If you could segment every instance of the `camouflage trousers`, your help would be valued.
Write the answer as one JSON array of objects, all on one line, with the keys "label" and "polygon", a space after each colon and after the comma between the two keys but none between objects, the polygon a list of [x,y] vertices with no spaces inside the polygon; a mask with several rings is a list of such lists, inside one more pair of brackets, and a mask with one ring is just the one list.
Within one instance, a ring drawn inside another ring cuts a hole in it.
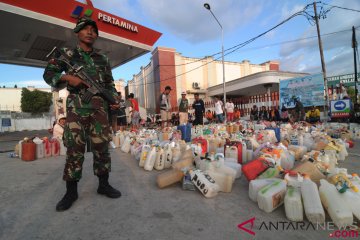
[{"label": "camouflage trousers", "polygon": [[111,160],[108,145],[111,138],[107,111],[103,108],[95,109],[87,109],[83,108],[79,109],[71,108],[67,108],[67,118],[64,130],[64,144],[67,148],[66,161],[63,176],[63,180],[68,181],[80,181],[82,174],[82,168],[87,137],[90,139],[93,156],[93,167],[94,175],[101,176],[111,171]]}]

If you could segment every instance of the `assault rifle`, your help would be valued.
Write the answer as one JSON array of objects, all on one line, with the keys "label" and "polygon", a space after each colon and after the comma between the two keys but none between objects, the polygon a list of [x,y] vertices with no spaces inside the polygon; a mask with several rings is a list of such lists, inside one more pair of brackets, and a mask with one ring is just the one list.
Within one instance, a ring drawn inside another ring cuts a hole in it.
[{"label": "assault rifle", "polygon": [[81,98],[82,102],[89,103],[92,97],[97,94],[102,96],[109,104],[118,104],[118,102],[111,93],[111,92],[104,88],[95,80],[84,71],[83,66],[79,66],[76,64],[71,64],[69,57],[64,53],[61,51],[56,47],[54,47],[52,51],[45,57],[48,58],[54,54],[58,59],[66,64],[69,68],[69,74],[80,78],[81,79],[91,87],[87,88],[85,93]]}]

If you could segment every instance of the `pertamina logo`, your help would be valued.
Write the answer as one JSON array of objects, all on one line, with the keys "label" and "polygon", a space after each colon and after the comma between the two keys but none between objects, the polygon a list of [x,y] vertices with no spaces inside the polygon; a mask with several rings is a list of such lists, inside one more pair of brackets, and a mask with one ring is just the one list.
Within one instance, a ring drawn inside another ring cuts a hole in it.
[{"label": "pertamina logo", "polygon": [[[84,9],[84,7],[80,6],[76,6],[72,13],[71,12],[71,17],[75,18],[79,18],[81,15]],[[93,10],[91,9],[86,9],[84,13],[84,16],[90,18],[93,12]]]}]

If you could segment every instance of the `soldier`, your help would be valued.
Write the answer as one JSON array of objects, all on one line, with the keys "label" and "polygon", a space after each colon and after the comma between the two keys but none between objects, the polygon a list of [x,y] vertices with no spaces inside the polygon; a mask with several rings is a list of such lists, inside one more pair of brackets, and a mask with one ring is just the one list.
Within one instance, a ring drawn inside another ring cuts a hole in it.
[{"label": "soldier", "polygon": [[[78,198],[77,187],[77,183],[81,178],[84,158],[85,144],[88,137],[91,141],[94,162],[93,167],[94,174],[99,177],[99,184],[97,192],[111,198],[119,198],[122,194],[108,183],[109,174],[111,167],[111,160],[108,145],[111,138],[108,115],[108,111],[117,109],[118,105],[110,105],[99,95],[94,95],[88,103],[82,102],[81,97],[85,92],[88,84],[81,79],[68,73],[68,66],[56,56],[49,61],[43,76],[45,81],[51,86],[56,88],[66,83],[67,89],[70,93],[66,101],[67,111],[67,118],[64,130],[64,143],[67,148],[66,162],[63,175],[63,180],[66,181],[66,193],[56,206],[56,211],[64,211],[70,208],[73,203]],[[74,49],[61,48],[61,51],[67,55],[71,62],[84,67],[86,73],[97,81],[115,96],[117,96],[116,90],[114,86],[110,65],[107,57],[94,51],[93,45],[98,36],[98,29],[96,24],[93,20],[85,18],[80,18],[74,30],[78,39],[78,46]]]}]

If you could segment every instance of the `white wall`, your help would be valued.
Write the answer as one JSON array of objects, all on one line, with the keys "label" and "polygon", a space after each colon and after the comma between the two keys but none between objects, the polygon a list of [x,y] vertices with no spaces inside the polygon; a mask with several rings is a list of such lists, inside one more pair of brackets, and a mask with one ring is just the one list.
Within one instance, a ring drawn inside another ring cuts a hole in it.
[{"label": "white wall", "polygon": [[[55,118],[46,116],[45,117],[39,118],[16,119],[11,119],[11,127],[1,127],[1,124],[0,127],[0,132],[11,132],[15,131],[32,130],[42,130],[52,128]],[[0,119],[0,125],[1,123],[1,117]]]}]

